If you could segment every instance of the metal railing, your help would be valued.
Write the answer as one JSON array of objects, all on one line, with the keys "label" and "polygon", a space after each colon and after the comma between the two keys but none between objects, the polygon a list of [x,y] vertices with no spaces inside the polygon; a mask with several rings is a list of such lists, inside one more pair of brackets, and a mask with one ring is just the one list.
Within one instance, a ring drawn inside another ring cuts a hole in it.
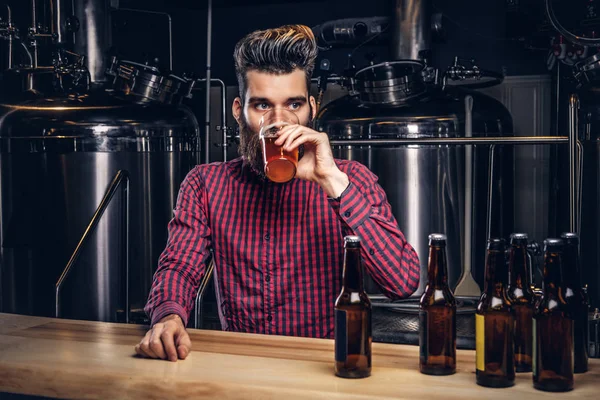
[{"label": "metal railing", "polygon": [[[202,83],[207,83],[208,86],[214,83],[220,86],[221,96],[221,108],[220,113],[221,125],[217,127],[218,131],[220,128],[222,135],[222,142],[220,145],[223,149],[223,161],[227,161],[228,133],[226,109],[227,105],[227,88],[224,82],[220,79],[212,78],[208,84],[206,78],[198,79],[195,82]],[[211,123],[210,118],[207,118],[205,122],[204,154],[204,160],[206,164],[210,163],[210,150],[211,146],[210,137],[210,127]],[[210,90],[206,88],[202,89],[202,88],[197,87],[193,89],[193,91],[208,90],[210,97]],[[207,108],[206,113],[211,111]]]},{"label": "metal railing", "polygon": [[353,139],[343,140],[333,140],[329,143],[333,146],[378,146],[401,145],[418,145],[422,144],[433,145],[484,145],[499,144],[514,145],[557,144],[569,142],[569,136],[522,136],[520,137],[453,137],[443,138],[437,137],[433,138],[379,139],[357,140]]},{"label": "metal railing", "polygon": [[[489,168],[488,184],[490,189],[493,181],[494,165],[494,153],[496,145],[535,145],[568,144],[569,152],[569,226],[571,232],[578,232],[579,224],[579,209],[578,204],[580,200],[582,163],[583,163],[583,153],[582,146],[578,139],[578,116],[579,100],[577,95],[573,94],[570,97],[569,120],[569,136],[532,136],[510,137],[473,137],[429,138],[377,139],[362,139],[330,140],[331,146],[368,146],[372,147],[385,146],[410,145],[490,145]],[[488,224],[491,217],[490,212],[492,197],[491,190],[488,194]],[[489,225],[487,232],[489,238]]]},{"label": "metal railing", "polygon": [[210,261],[206,269],[205,274],[200,284],[197,294],[195,302],[195,310],[194,329],[203,329],[203,309],[204,295],[207,288],[213,276],[214,270],[214,256]]},{"label": "metal railing", "polygon": [[122,268],[124,291],[125,313],[125,322],[129,324],[129,216],[130,212],[129,203],[129,173],[125,170],[119,170],[108,187],[101,201],[63,271],[55,285],[55,314],[56,318],[60,318],[60,292],[65,281],[77,260],[83,248],[96,228],[104,213],[114,197],[117,190],[121,187],[124,200],[122,204],[122,221],[124,230],[123,234],[122,257],[123,266]]}]

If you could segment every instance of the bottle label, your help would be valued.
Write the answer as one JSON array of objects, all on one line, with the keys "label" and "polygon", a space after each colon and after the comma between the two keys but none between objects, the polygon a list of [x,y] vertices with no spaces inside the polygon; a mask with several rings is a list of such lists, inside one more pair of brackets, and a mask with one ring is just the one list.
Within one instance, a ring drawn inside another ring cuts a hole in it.
[{"label": "bottle label", "polygon": [[419,333],[420,355],[422,363],[427,363],[428,359],[427,354],[428,356],[428,318],[427,311],[419,311]]},{"label": "bottle label", "polygon": [[347,315],[346,311],[335,309],[335,329],[334,333],[335,337],[335,360],[342,362],[346,361],[348,350],[347,322]]},{"label": "bottle label", "polygon": [[475,314],[476,322],[476,369],[481,371],[485,371],[485,319],[483,315]]}]

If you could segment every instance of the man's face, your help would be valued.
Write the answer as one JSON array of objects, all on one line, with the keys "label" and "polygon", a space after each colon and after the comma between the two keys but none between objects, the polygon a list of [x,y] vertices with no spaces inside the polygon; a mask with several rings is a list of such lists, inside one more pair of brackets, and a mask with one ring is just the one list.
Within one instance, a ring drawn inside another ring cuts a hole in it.
[{"label": "man's face", "polygon": [[240,153],[252,167],[257,174],[264,177],[264,167],[260,145],[259,132],[260,119],[264,113],[275,108],[290,110],[296,114],[301,124],[307,126],[311,123],[314,116],[313,113],[315,109],[314,98],[309,97],[305,74],[302,70],[296,70],[291,73],[278,75],[256,71],[248,71],[247,76],[247,85],[244,105],[238,97],[233,103],[233,112],[240,127]]}]

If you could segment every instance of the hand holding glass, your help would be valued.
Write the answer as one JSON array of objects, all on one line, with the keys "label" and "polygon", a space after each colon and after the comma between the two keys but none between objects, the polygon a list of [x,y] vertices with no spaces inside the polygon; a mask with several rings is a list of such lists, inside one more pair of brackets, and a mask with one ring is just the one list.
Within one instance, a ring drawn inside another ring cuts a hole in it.
[{"label": "hand holding glass", "polygon": [[280,109],[274,109],[265,113],[260,120],[260,136],[264,165],[264,171],[267,178],[276,183],[284,183],[293,179],[296,173],[298,158],[298,150],[289,151],[285,151],[282,146],[278,146],[274,143],[278,137],[278,132],[286,126],[299,124],[299,120],[296,114],[288,110]]}]

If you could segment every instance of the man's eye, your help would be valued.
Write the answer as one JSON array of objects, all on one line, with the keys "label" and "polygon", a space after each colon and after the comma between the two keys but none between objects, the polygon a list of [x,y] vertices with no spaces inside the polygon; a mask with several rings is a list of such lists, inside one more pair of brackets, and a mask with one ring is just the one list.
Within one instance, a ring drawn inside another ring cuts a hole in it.
[{"label": "man's eye", "polygon": [[269,107],[270,106],[266,103],[259,103],[255,105],[255,108],[259,110],[267,110]]},{"label": "man's eye", "polygon": [[293,102],[295,103],[291,103],[290,106],[291,109],[296,110],[298,109],[303,105],[299,102]]}]

